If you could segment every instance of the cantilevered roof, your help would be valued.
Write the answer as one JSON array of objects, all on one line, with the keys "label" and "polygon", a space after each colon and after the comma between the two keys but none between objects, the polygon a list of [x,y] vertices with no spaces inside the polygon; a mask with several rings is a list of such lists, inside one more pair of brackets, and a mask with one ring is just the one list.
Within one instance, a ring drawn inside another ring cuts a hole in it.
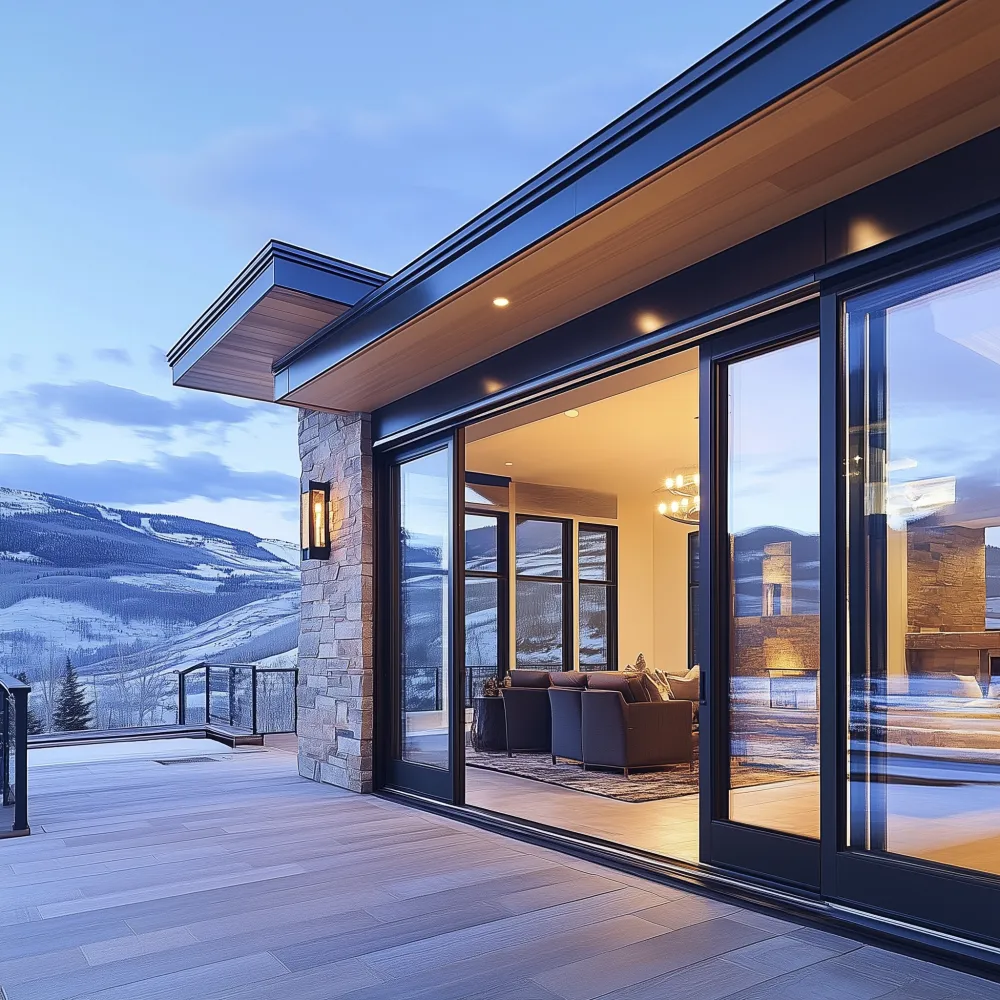
[{"label": "cantilevered roof", "polygon": [[[374,410],[730,247],[1000,126],[1000,4],[992,0],[789,0],[387,280],[302,341],[275,354],[273,398],[281,402],[341,410]],[[672,320],[643,314],[634,316],[635,337],[648,333]],[[491,306],[498,295],[511,300],[504,310]],[[871,225],[859,239],[871,240]]]},{"label": "cantilevered roof", "polygon": [[167,354],[175,384],[269,401],[274,400],[272,367],[276,359],[302,343],[387,279],[385,274],[273,240],[267,244]]}]

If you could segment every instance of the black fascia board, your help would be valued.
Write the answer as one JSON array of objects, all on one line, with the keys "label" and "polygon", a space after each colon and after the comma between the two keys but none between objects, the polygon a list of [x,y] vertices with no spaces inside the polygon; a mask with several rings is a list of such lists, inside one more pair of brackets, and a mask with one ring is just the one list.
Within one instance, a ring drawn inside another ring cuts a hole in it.
[{"label": "black fascia board", "polygon": [[274,365],[276,399],[293,392],[500,265],[791,92],[941,4],[939,0],[788,0],[405,268]]},{"label": "black fascia board", "polygon": [[229,330],[272,288],[280,287],[350,306],[386,280],[388,275],[278,241],[269,241],[167,354],[167,361],[172,367],[175,381],[222,339]]}]

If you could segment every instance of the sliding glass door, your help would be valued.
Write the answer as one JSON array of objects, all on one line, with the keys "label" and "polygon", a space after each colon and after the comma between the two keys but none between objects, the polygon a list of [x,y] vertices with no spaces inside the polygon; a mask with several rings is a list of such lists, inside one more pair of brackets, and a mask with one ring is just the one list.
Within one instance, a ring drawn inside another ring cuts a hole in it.
[{"label": "sliding glass door", "polygon": [[848,666],[843,688],[845,752],[842,795],[845,813],[836,868],[838,894],[889,912],[910,916],[996,943],[1000,938],[1000,489],[1000,255],[992,252],[926,271],[846,299],[843,311],[848,354],[848,540],[851,564],[845,613],[851,633]]},{"label": "sliding glass door", "polygon": [[389,696],[382,719],[390,738],[384,778],[387,785],[452,802],[461,801],[465,703],[463,677],[465,645],[464,598],[461,569],[464,559],[462,436],[458,433],[394,457],[385,468],[382,479],[389,498],[381,534],[385,544],[382,559],[386,616],[383,644],[385,659],[382,675]]},{"label": "sliding glass door", "polygon": [[747,333],[714,343],[703,355],[703,416],[708,412],[707,447],[712,502],[702,508],[702,538],[711,538],[710,587],[701,586],[702,612],[709,625],[708,656],[701,661],[711,698],[703,698],[702,750],[709,766],[702,768],[703,860],[812,888],[819,888],[820,780],[820,528],[819,339],[815,332],[779,331],[775,334]]}]

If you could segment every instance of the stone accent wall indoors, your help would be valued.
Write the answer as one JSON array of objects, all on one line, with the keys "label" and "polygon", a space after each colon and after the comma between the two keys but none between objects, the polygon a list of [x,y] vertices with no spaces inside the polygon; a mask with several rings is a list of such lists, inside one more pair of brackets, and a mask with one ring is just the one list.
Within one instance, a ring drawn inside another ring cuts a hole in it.
[{"label": "stone accent wall indoors", "polygon": [[303,490],[310,479],[331,484],[331,559],[303,561],[299,656],[298,719],[298,769],[302,776],[362,793],[372,790],[373,677],[374,665],[373,609],[373,478],[370,417],[366,414],[336,414],[302,409],[299,416],[299,442]]}]

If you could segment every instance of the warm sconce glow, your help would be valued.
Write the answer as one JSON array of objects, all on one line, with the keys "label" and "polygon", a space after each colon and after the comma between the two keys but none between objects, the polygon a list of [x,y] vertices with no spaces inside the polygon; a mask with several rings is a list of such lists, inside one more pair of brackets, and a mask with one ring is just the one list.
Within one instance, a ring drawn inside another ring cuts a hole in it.
[{"label": "warm sconce glow", "polygon": [[579,416],[579,411],[576,409],[571,409],[564,411],[564,415],[569,418],[574,418]]},{"label": "warm sconce glow", "polygon": [[301,494],[301,514],[300,518],[302,559],[328,559],[330,554],[330,488],[328,483],[309,482],[309,489]]},{"label": "warm sconce glow", "polygon": [[888,231],[878,220],[868,217],[860,217],[852,220],[849,225],[848,236],[849,252],[857,252],[875,246],[890,239],[894,234]]},{"label": "warm sconce glow", "polygon": [[498,296],[493,299],[493,305],[498,308],[506,308],[509,304],[509,299],[502,296]]},{"label": "warm sconce glow", "polygon": [[665,326],[667,322],[660,316],[651,312],[642,312],[636,318],[636,325],[640,332],[644,334],[651,334]]}]

